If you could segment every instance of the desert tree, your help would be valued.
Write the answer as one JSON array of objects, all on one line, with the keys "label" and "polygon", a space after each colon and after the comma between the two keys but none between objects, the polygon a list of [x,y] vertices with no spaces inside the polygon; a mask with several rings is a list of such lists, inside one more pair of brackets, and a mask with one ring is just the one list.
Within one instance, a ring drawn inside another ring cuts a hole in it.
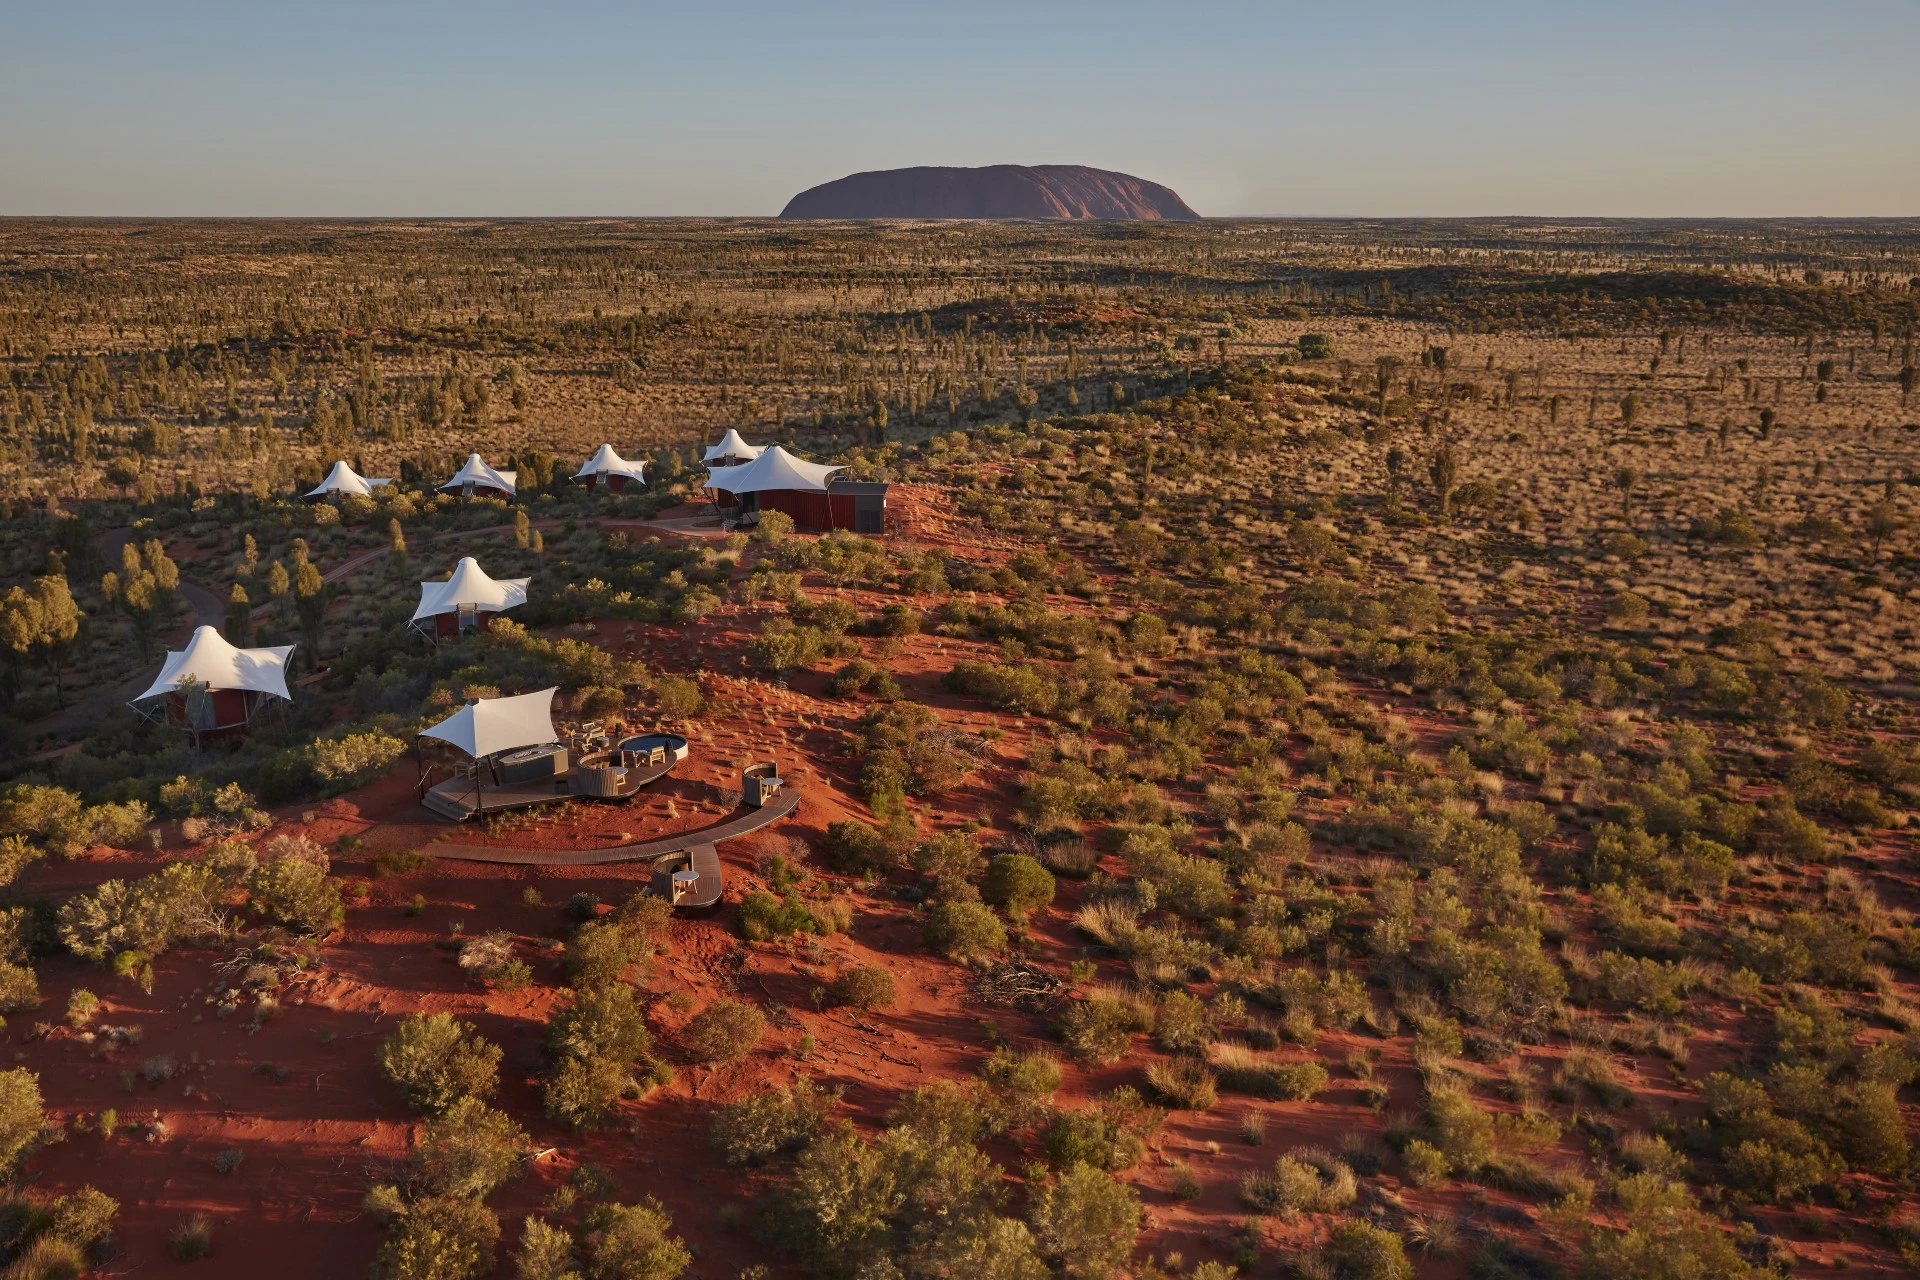
[{"label": "desert tree", "polygon": [[323,625],[330,598],[328,587],[321,573],[310,560],[301,559],[294,585],[295,605],[308,651],[308,662],[317,664]]},{"label": "desert tree", "polygon": [[1632,513],[1631,508],[1633,494],[1640,482],[1641,477],[1639,471],[1631,466],[1623,465],[1616,468],[1611,479],[1612,487],[1621,495],[1623,519],[1631,524]]},{"label": "desert tree", "polygon": [[1878,563],[1884,542],[1898,532],[1902,524],[1897,509],[1889,498],[1883,498],[1867,511],[1865,519],[1865,532],[1872,542],[1873,560]]},{"label": "desert tree", "polygon": [[251,637],[251,608],[248,595],[241,583],[235,582],[231,588],[225,613],[224,629],[226,640],[238,647],[247,647]]},{"label": "desert tree", "polygon": [[1458,458],[1451,445],[1443,445],[1433,455],[1429,463],[1429,475],[1443,517],[1450,517],[1452,501],[1458,479]]}]

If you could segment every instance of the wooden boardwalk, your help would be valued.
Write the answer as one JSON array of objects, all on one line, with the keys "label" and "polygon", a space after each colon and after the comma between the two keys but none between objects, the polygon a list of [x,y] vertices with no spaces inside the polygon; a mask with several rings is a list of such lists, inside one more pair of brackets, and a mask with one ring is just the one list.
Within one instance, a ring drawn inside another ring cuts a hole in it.
[{"label": "wooden boardwalk", "polygon": [[799,792],[787,787],[768,804],[760,808],[742,808],[735,817],[711,827],[688,831],[661,840],[576,850],[544,850],[479,846],[447,842],[427,844],[421,851],[438,858],[523,865],[558,866],[594,865],[638,861],[651,861],[704,844],[711,846],[764,828],[794,812],[799,803]]}]

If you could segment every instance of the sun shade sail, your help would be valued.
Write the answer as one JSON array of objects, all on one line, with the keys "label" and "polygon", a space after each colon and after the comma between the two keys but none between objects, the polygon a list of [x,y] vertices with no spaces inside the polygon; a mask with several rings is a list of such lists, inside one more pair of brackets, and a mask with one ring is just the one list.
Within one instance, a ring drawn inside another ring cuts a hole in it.
[{"label": "sun shade sail", "polygon": [[542,745],[559,741],[551,722],[551,705],[557,687],[529,694],[481,700],[467,705],[443,721],[420,732],[419,736],[443,740],[476,759],[521,747]]},{"label": "sun shade sail", "polygon": [[194,684],[212,690],[242,690],[269,694],[291,701],[286,679],[286,663],[295,645],[240,650],[231,644],[212,626],[198,626],[183,651],[169,651],[157,679],[136,701],[169,693]]},{"label": "sun shade sail", "polygon": [[309,498],[322,497],[331,493],[370,496],[374,488],[392,483],[390,478],[368,478],[360,476],[344,461],[337,461],[321,484],[306,494]]},{"label": "sun shade sail", "polygon": [[844,467],[812,463],[796,458],[778,445],[769,447],[752,461],[735,467],[719,468],[710,472],[705,487],[739,493],[785,490],[826,491],[828,476]]},{"label": "sun shade sail", "polygon": [[574,480],[582,480],[601,475],[610,476],[625,476],[644,484],[644,462],[632,462],[621,457],[610,444],[602,444],[592,458],[587,461],[575,475]]},{"label": "sun shade sail", "polygon": [[477,453],[472,453],[458,473],[438,488],[445,490],[462,490],[468,486],[496,488],[510,495],[515,493],[517,472],[513,471],[504,472],[496,470],[485,463]]},{"label": "sun shade sail", "polygon": [[420,582],[420,603],[411,620],[455,612],[464,606],[480,611],[499,612],[526,603],[529,579],[496,580],[487,575],[473,557],[463,557],[449,579],[443,582]]},{"label": "sun shade sail", "polygon": [[765,450],[767,446],[756,446],[748,443],[741,437],[736,429],[729,429],[721,441],[705,450],[702,461],[711,462],[721,459],[730,458],[749,460],[759,457]]}]

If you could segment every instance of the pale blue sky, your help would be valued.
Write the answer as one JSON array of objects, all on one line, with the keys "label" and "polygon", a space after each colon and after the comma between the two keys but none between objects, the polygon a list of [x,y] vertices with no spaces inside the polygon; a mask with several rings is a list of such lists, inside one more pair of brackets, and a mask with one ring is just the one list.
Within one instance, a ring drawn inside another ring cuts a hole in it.
[{"label": "pale blue sky", "polygon": [[791,3],[193,3],[0,0],[0,214],[248,215],[773,215],[796,190],[857,170],[917,164],[1087,163],[1166,182],[1208,215],[1920,215],[1920,4],[1913,0],[1680,0],[1574,4],[1413,0],[1336,3]]}]

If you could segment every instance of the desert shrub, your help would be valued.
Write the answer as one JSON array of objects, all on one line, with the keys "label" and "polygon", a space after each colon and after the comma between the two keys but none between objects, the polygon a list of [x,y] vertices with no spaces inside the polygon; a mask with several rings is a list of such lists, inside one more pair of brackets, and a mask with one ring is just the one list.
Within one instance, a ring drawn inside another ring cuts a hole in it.
[{"label": "desert shrub", "polygon": [[377,1054],[384,1074],[400,1087],[410,1107],[436,1115],[445,1114],[464,1098],[488,1099],[497,1091],[500,1048],[479,1036],[473,1027],[446,1013],[409,1015],[381,1046]]},{"label": "desert shrub", "polygon": [[724,998],[714,1002],[690,1021],[680,1035],[681,1044],[696,1060],[718,1064],[728,1064],[741,1060],[753,1051],[766,1031],[766,1020],[757,1007],[744,1001]]},{"label": "desert shrub", "polygon": [[827,681],[826,692],[830,697],[847,698],[859,693],[866,693],[882,699],[890,700],[900,698],[900,688],[890,672],[865,659],[857,658],[842,667]]},{"label": "desert shrub", "polygon": [[844,970],[835,976],[827,989],[827,996],[834,1004],[868,1010],[891,1007],[897,1000],[896,986],[891,973],[883,967],[872,965],[861,965]]},{"label": "desert shrub", "polygon": [[1163,828],[1139,828],[1124,841],[1120,852],[1133,876],[1153,882],[1160,904],[1188,916],[1209,917],[1224,911],[1232,901],[1232,890],[1227,881],[1225,865],[1212,859],[1183,855],[1175,851]]},{"label": "desert shrub", "polygon": [[1141,1210],[1137,1194],[1104,1171],[1084,1163],[1074,1163],[1041,1188],[1033,1198],[1028,1219],[1041,1252],[1056,1263],[1062,1274],[1073,1280],[1104,1280],[1110,1272],[1124,1265],[1132,1253],[1140,1230]]},{"label": "desert shrub", "polygon": [[791,1183],[780,1193],[769,1214],[769,1225],[778,1239],[799,1254],[803,1263],[818,1276],[849,1279],[888,1256],[893,1216],[903,1207],[905,1194],[898,1182],[898,1168],[879,1147],[862,1140],[844,1121],[819,1135],[799,1156]]},{"label": "desert shrub", "polygon": [[1032,912],[1051,903],[1055,893],[1055,878],[1035,859],[1022,854],[1004,853],[992,858],[980,887],[984,900],[1003,909],[1011,919],[1021,920]]},{"label": "desert shrub", "polygon": [[301,932],[324,934],[338,927],[344,919],[344,907],[336,884],[328,878],[328,868],[324,854],[318,862],[302,857],[282,856],[263,863],[248,873],[245,883],[251,905],[266,920]]},{"label": "desert shrub", "polygon": [[[1402,1240],[1395,1233],[1363,1221],[1349,1220],[1336,1225],[1318,1256],[1331,1280],[1412,1280],[1415,1271],[1406,1256]],[[1619,1275],[1634,1274],[1625,1270]]]},{"label": "desert shrub", "polygon": [[[70,858],[97,844],[128,848],[141,838],[153,816],[141,801],[84,806],[77,794],[62,787],[15,783],[0,792],[0,836],[15,836],[57,857]],[[23,847],[9,857],[16,869],[31,857]]]},{"label": "desert shrub", "polygon": [[101,1004],[99,997],[86,988],[79,988],[70,993],[67,1003],[67,1020],[71,1026],[82,1027],[95,1015]]},{"label": "desert shrub", "polygon": [[676,1280],[692,1262],[692,1256],[680,1238],[669,1235],[673,1221],[659,1201],[650,1199],[636,1205],[602,1204],[589,1211],[582,1220],[589,1256],[588,1274],[596,1280]]},{"label": "desert shrub", "polygon": [[612,983],[576,991],[569,1002],[555,1009],[549,1019],[546,1048],[553,1065],[543,1086],[543,1098],[548,1115],[579,1128],[594,1127],[610,1119],[622,1099],[640,1095],[641,1087],[634,1074],[635,1064],[651,1049],[651,1039],[631,988],[621,983]]},{"label": "desert shrub", "polygon": [[927,947],[953,960],[965,963],[983,962],[1005,949],[1007,942],[1004,926],[989,909],[977,902],[944,899],[935,903],[928,913],[923,930]]},{"label": "desert shrub", "polygon": [[570,985],[584,987],[610,982],[626,975],[652,948],[647,942],[614,919],[588,921],[580,925],[566,944],[563,963]]},{"label": "desert shrub", "polygon": [[517,1173],[520,1157],[529,1145],[529,1137],[510,1116],[490,1108],[478,1098],[468,1096],[454,1103],[444,1114],[429,1122],[412,1153],[412,1164],[420,1184],[433,1194],[483,1199]]},{"label": "desert shrub", "polygon": [[1202,1111],[1210,1109],[1217,1100],[1215,1076],[1211,1069],[1204,1064],[1190,1058],[1151,1063],[1145,1073],[1149,1086],[1169,1105],[1188,1110]]},{"label": "desert shrub", "polygon": [[494,1214],[478,1202],[456,1196],[437,1196],[413,1201],[396,1220],[377,1253],[371,1272],[373,1280],[474,1280],[492,1272],[500,1225]]},{"label": "desert shrub", "polygon": [[896,814],[895,819],[879,829],[856,820],[841,820],[828,824],[822,852],[833,869],[850,875],[867,872],[886,873],[902,865],[915,842],[911,822]]},{"label": "desert shrub", "polygon": [[578,1280],[574,1242],[571,1233],[540,1218],[529,1216],[524,1221],[521,1237],[514,1253],[514,1269],[516,1280]]},{"label": "desert shrub", "polygon": [[31,966],[0,961],[0,1013],[13,1013],[37,1007],[41,1000],[35,971]]},{"label": "desert shrub", "polygon": [[1314,1148],[1297,1148],[1279,1157],[1272,1169],[1251,1174],[1242,1184],[1242,1198],[1248,1207],[1263,1213],[1278,1213],[1289,1217],[1303,1213],[1332,1213],[1348,1207],[1358,1196],[1358,1183],[1353,1171],[1347,1164],[1327,1152]]},{"label": "desert shrub", "polygon": [[1439,1185],[1447,1179],[1453,1168],[1446,1155],[1430,1143],[1422,1139],[1409,1139],[1401,1153],[1408,1180],[1417,1186],[1425,1188]]},{"label": "desert shrub", "polygon": [[322,739],[309,744],[305,750],[306,762],[316,779],[326,788],[345,790],[358,786],[386,772],[407,750],[407,744],[399,738],[380,732],[347,734],[339,739]]},{"label": "desert shrub", "polygon": [[796,893],[789,893],[784,898],[763,890],[754,890],[743,899],[741,910],[742,931],[749,941],[766,941],[794,933],[820,933],[819,923]]},{"label": "desert shrub", "polygon": [[1446,1157],[1452,1168],[1466,1174],[1477,1173],[1494,1155],[1495,1131],[1493,1119],[1474,1102],[1464,1087],[1450,1082],[1437,1082],[1429,1087],[1426,1102],[1427,1140]]},{"label": "desert shrub", "polygon": [[969,880],[979,873],[981,855],[980,846],[974,838],[962,832],[949,832],[933,836],[915,846],[909,856],[910,865],[920,875],[934,881]]},{"label": "desert shrub", "polygon": [[1123,1086],[1098,1102],[1082,1108],[1056,1113],[1049,1126],[1044,1143],[1050,1161],[1057,1168],[1066,1170],[1078,1162],[1115,1172],[1132,1167],[1145,1155],[1145,1138],[1161,1123],[1161,1113],[1147,1106],[1135,1090]]},{"label": "desert shrub", "polygon": [[1092,1063],[1107,1063],[1119,1060],[1131,1047],[1133,1032],[1152,1029],[1150,1007],[1110,992],[1093,992],[1085,999],[1071,1004],[1066,1008],[1056,1029],[1061,1042],[1076,1060]]},{"label": "desert shrub", "polygon": [[11,1172],[44,1126],[45,1120],[38,1076],[26,1067],[0,1071],[0,1172]]},{"label": "desert shrub", "polygon": [[672,721],[696,718],[705,711],[707,702],[704,690],[696,680],[678,676],[662,675],[655,680],[651,689],[655,709],[662,719]]},{"label": "desert shrub", "polygon": [[784,1151],[802,1147],[814,1137],[840,1097],[837,1090],[823,1090],[802,1076],[789,1087],[764,1090],[718,1108],[709,1134],[730,1165],[759,1164]]},{"label": "desert shrub", "polygon": [[1219,1045],[1214,1048],[1211,1060],[1221,1085],[1231,1090],[1262,1098],[1297,1101],[1311,1098],[1327,1085],[1330,1079],[1328,1071],[1318,1062],[1280,1061],[1267,1059],[1234,1045]]},{"label": "desert shrub", "polygon": [[1167,993],[1161,1000],[1155,1017],[1154,1040],[1158,1046],[1170,1052],[1198,1053],[1204,1050],[1216,1037],[1212,1019],[1204,1003],[1185,991],[1177,990]]},{"label": "desert shrub", "polygon": [[1041,669],[1033,666],[1001,664],[964,660],[956,663],[943,679],[943,686],[950,692],[975,698],[1001,710],[1021,714],[1049,715],[1055,708],[1059,699],[1059,684]]},{"label": "desert shrub", "polygon": [[1616,1180],[1611,1190],[1625,1224],[1624,1230],[1590,1224],[1578,1258],[1578,1274],[1586,1280],[1628,1275],[1653,1280],[1744,1280],[1778,1274],[1771,1269],[1759,1270],[1749,1264],[1728,1232],[1697,1208],[1684,1186],[1652,1173],[1637,1173]]},{"label": "desert shrub", "polygon": [[57,914],[59,938],[70,950],[86,959],[105,960],[124,951],[156,956],[176,943],[221,936],[225,928],[223,901],[227,887],[215,869],[179,861],[132,883],[111,879],[62,903]]},{"label": "desert shrub", "polygon": [[1052,1054],[1039,1051],[1020,1053],[1002,1047],[983,1065],[980,1075],[985,1098],[1002,1127],[1020,1127],[1034,1123],[1044,1115],[1048,1104],[1062,1082],[1062,1067]]},{"label": "desert shrub", "polygon": [[79,1276],[86,1270],[86,1252],[111,1234],[120,1204],[90,1185],[70,1194],[49,1198],[30,1190],[0,1196],[0,1257],[12,1262],[0,1275],[23,1280]]},{"label": "desert shrub", "polygon": [[212,1247],[212,1222],[208,1215],[194,1212],[181,1221],[169,1235],[170,1254],[175,1261],[184,1262],[194,1261],[207,1255]]},{"label": "desert shrub", "polygon": [[1565,1101],[1574,1101],[1585,1095],[1609,1109],[1620,1109],[1632,1104],[1632,1090],[1621,1083],[1618,1071],[1611,1060],[1594,1051],[1576,1048],[1568,1052],[1555,1072],[1554,1089],[1556,1096]]}]

